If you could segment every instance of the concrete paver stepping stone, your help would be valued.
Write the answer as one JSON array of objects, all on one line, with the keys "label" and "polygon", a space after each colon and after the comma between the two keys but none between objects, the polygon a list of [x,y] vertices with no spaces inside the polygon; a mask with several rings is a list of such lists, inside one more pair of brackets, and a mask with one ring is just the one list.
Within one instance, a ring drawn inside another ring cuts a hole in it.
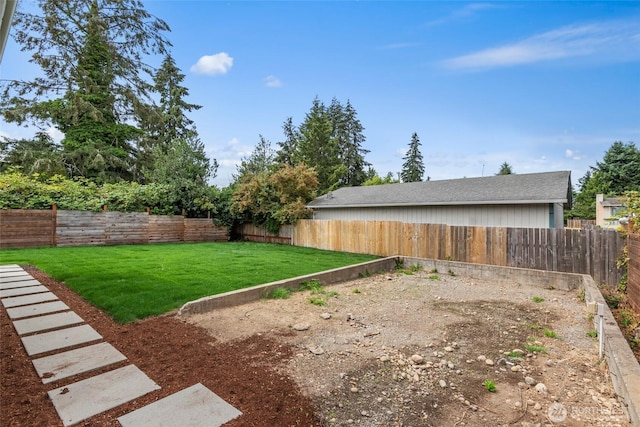
[{"label": "concrete paver stepping stone", "polygon": [[64,352],[33,360],[32,362],[36,371],[44,384],[104,367],[128,359],[110,344],[105,342]]},{"label": "concrete paver stepping stone", "polygon": [[10,319],[18,319],[38,315],[67,310],[70,308],[66,304],[58,300],[57,301],[47,302],[13,308],[9,308],[6,310]]},{"label": "concrete paver stepping stone", "polygon": [[171,427],[175,426],[188,427],[215,427],[220,426],[243,414],[241,412],[226,402],[203,385],[199,383],[195,385],[166,397],[146,406],[118,418],[122,427]]},{"label": "concrete paver stepping stone", "polygon": [[13,273],[8,275],[5,273],[0,276],[0,283],[7,283],[11,282],[29,280],[33,280],[34,278],[32,276],[25,272],[21,273]]},{"label": "concrete paver stepping stone", "polygon": [[38,286],[20,287],[9,289],[0,289],[0,298],[15,296],[26,295],[40,293],[44,292],[48,292],[48,288],[44,286],[40,285]]},{"label": "concrete paver stepping stone", "polygon": [[17,264],[2,264],[4,265],[0,265],[0,271],[15,269],[23,269]]},{"label": "concrete paver stepping stone", "polygon": [[76,424],[86,419],[161,388],[133,364],[121,368],[52,390],[48,394],[64,425],[69,426]]},{"label": "concrete paver stepping stone", "polygon": [[21,338],[26,351],[29,356],[76,345],[86,343],[97,340],[102,339],[102,336],[89,325],[82,325],[49,332],[46,332]]},{"label": "concrete paver stepping stone", "polygon": [[13,322],[15,328],[18,335],[24,335],[30,333],[44,331],[50,329],[82,323],[84,323],[83,319],[73,311],[68,311],[66,312],[58,313],[35,317],[22,320],[17,320]]},{"label": "concrete paver stepping stone", "polygon": [[29,273],[28,273],[21,268],[12,268],[10,269],[0,270],[0,279],[7,277],[16,276],[29,275]]},{"label": "concrete paver stepping stone", "polygon": [[12,282],[0,283],[0,289],[12,289],[16,288],[23,287],[35,286],[40,285],[40,282],[34,279],[30,279],[28,280]]},{"label": "concrete paver stepping stone", "polygon": [[41,293],[32,295],[20,296],[3,298],[0,300],[5,308],[8,308],[48,301],[57,300],[59,299],[52,293],[50,292]]}]

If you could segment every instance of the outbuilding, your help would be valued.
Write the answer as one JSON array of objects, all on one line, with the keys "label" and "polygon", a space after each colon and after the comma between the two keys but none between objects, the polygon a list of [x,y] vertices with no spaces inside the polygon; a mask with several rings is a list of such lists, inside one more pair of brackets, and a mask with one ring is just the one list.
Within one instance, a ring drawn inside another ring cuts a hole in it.
[{"label": "outbuilding", "polygon": [[314,211],[313,219],[332,220],[398,221],[408,223],[421,223],[472,226],[532,228],[564,228],[564,210],[571,207],[572,188],[569,170],[539,173],[502,175],[497,176],[353,187],[344,187],[321,196],[309,203],[308,207]]}]

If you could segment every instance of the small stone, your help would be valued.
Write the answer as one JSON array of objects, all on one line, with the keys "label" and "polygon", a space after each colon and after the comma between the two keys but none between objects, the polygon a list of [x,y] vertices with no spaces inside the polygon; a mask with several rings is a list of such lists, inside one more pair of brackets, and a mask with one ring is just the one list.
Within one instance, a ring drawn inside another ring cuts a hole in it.
[{"label": "small stone", "polygon": [[390,360],[390,357],[388,355],[384,355],[379,358],[379,360],[382,362],[386,362]]},{"label": "small stone", "polygon": [[362,410],[361,413],[362,416],[366,417],[370,417],[370,415],[368,411],[364,410]]},{"label": "small stone", "polygon": [[485,359],[486,366],[487,365],[492,366],[494,365],[494,361],[491,359]]},{"label": "small stone", "polygon": [[315,347],[309,348],[309,350],[312,354],[316,355],[320,355],[324,354],[324,350],[322,347],[318,346],[319,347]]},{"label": "small stone", "polygon": [[540,393],[545,394],[549,391],[544,383],[539,383],[535,385],[535,390]]},{"label": "small stone", "polygon": [[358,393],[359,391],[359,389],[358,388],[354,386],[355,387],[351,387],[350,391],[353,393]]},{"label": "small stone", "polygon": [[546,366],[552,367],[555,363],[552,359],[549,359],[545,362]]},{"label": "small stone", "polygon": [[519,402],[515,402],[514,404],[515,408],[520,408],[522,406],[521,402],[517,401]]},{"label": "small stone", "polygon": [[440,387],[445,388],[447,385],[446,381],[442,380],[440,380],[439,383]]},{"label": "small stone", "polygon": [[529,376],[526,376],[524,380],[526,384],[530,386],[534,386],[536,383],[535,379]]},{"label": "small stone", "polygon": [[298,324],[294,324],[292,328],[296,331],[305,331],[309,329],[311,325],[307,323],[302,323]]},{"label": "small stone", "polygon": [[416,364],[421,364],[424,362],[424,358],[421,355],[415,354],[411,356],[411,361]]},{"label": "small stone", "polygon": [[329,313],[325,312],[320,315],[321,317],[322,318],[326,320],[330,319],[333,316]]},{"label": "small stone", "polygon": [[520,371],[521,368],[520,365],[515,365],[510,368],[512,372],[516,372]]},{"label": "small stone", "polygon": [[536,402],[534,405],[534,410],[538,411],[541,410],[542,407],[541,404]]},{"label": "small stone", "polygon": [[455,348],[448,346],[443,349],[447,352],[452,352],[455,350],[453,349]]},{"label": "small stone", "polygon": [[480,361],[484,361],[486,360],[486,356],[482,355],[481,355],[477,357],[477,360]]},{"label": "small stone", "polygon": [[455,366],[452,362],[448,362],[447,365],[449,369],[453,369]]}]

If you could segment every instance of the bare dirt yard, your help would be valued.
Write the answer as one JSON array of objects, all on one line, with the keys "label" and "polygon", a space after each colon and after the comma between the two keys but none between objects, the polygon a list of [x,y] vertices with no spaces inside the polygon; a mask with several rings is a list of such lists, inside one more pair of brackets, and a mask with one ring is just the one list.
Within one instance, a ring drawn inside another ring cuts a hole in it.
[{"label": "bare dirt yard", "polygon": [[578,291],[569,292],[518,285],[498,284],[461,277],[444,272],[415,271],[411,274],[392,272],[325,287],[318,291],[294,292],[289,299],[267,299],[244,305],[186,317],[187,322],[205,329],[219,345],[260,337],[279,343],[279,348],[292,348],[274,366],[281,375],[292,379],[313,405],[320,425],[333,426],[621,426],[629,425],[613,390],[605,362],[599,362],[597,339],[586,334],[593,329]]},{"label": "bare dirt yard", "polygon": [[[410,275],[394,271],[312,291],[296,292],[287,300],[269,299],[199,315],[180,317],[170,314],[121,326],[59,282],[30,266],[23,266],[129,359],[121,363],[133,363],[163,388],[78,424],[84,427],[118,426],[118,417],[199,382],[244,413],[224,427],[345,426],[629,426],[614,394],[606,365],[598,360],[597,340],[586,335],[592,328],[577,291],[572,292],[484,282],[442,272],[417,271]],[[53,386],[41,383],[4,309],[0,306],[0,426],[63,426],[46,394]],[[77,382],[99,371],[68,379]],[[487,391],[485,381],[492,381],[496,392]]]}]

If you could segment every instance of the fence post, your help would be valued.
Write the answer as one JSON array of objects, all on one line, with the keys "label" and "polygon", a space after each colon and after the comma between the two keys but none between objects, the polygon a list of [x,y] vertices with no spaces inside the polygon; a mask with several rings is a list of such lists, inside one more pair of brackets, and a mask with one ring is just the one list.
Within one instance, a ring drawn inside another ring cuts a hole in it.
[{"label": "fence post", "polygon": [[56,236],[57,230],[57,205],[54,203],[52,206],[52,230],[51,243],[53,247],[57,246]]}]

